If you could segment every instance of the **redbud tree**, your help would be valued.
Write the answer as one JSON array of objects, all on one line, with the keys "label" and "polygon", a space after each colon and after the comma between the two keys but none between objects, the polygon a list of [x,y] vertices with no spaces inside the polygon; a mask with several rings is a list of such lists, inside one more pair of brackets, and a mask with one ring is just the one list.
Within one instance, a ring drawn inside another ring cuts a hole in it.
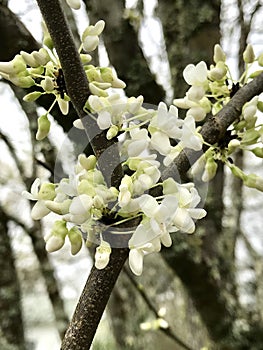
[{"label": "redbud tree", "polygon": [[[78,155],[73,174],[54,183],[49,183],[36,179],[32,185],[30,192],[24,191],[23,196],[35,202],[31,213],[33,220],[40,220],[51,212],[58,215],[51,230],[45,237],[47,252],[59,251],[67,239],[70,243],[72,255],[76,255],[84,244],[88,247],[95,243],[96,247],[93,267],[60,349],[88,349],[91,343],[113,287],[127,258],[132,272],[137,275],[148,272],[143,270],[143,260],[146,255],[159,252],[162,246],[169,247],[172,243],[171,234],[178,231],[193,234],[198,220],[207,215],[201,204],[202,200],[194,179],[199,177],[205,184],[216,175],[219,160],[230,169],[232,175],[241,179],[245,185],[263,191],[263,179],[256,174],[248,174],[235,165],[231,157],[239,148],[263,159],[263,126],[257,117],[263,110],[263,103],[260,99],[263,87],[263,54],[256,57],[252,45],[248,45],[243,54],[245,70],[237,82],[233,80],[224,52],[218,43],[214,48],[213,64],[209,67],[202,61],[196,65],[189,64],[182,73],[189,88],[183,98],[175,98],[171,107],[162,102],[157,106],[145,105],[143,96],[125,97],[125,82],[119,79],[116,72],[111,67],[98,67],[91,64],[92,54],[99,44],[99,37],[106,25],[102,20],[87,27],[82,34],[80,47],[76,47],[71,33],[58,0],[36,0],[45,21],[42,49],[30,53],[22,51],[9,62],[0,62],[0,75],[21,88],[32,88],[24,97],[25,101],[31,102],[46,94],[53,95],[53,102],[48,110],[38,118],[37,140],[41,140],[48,136],[52,124],[49,116],[56,102],[66,119],[71,103],[78,116],[74,123],[75,128],[83,129],[92,150],[90,154],[82,153]],[[66,0],[74,10],[80,7],[80,0]],[[178,114],[179,109],[186,109],[185,118],[181,119]],[[187,177],[189,181],[181,181]]]}]

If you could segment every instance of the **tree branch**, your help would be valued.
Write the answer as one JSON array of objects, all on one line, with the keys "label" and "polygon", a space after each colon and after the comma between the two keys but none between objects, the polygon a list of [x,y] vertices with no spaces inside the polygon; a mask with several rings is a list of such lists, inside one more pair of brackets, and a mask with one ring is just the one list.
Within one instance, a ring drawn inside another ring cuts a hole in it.
[{"label": "tree branch", "polygon": [[[90,94],[88,86],[88,81],[77,49],[75,45],[74,40],[64,13],[58,0],[37,0],[37,2],[50,34],[59,57],[64,76],[68,94],[75,109],[79,117],[82,119],[88,139],[92,147],[94,153],[98,161],[98,165],[105,178],[106,184],[118,187],[122,176],[122,168],[120,162],[117,141],[117,139],[107,140],[105,131],[101,131],[98,127],[96,121],[84,112],[83,108]],[[102,153],[104,157],[101,157]]]},{"label": "tree branch", "polygon": [[[135,279],[128,269],[124,267],[123,271],[129,279],[131,283],[142,298],[148,307],[154,314],[157,319],[160,318],[160,317],[157,310],[142,287],[141,286]],[[169,327],[167,328],[159,328],[159,330],[165,334],[167,336],[174,341],[184,349],[189,350],[193,350],[186,344],[175,334],[174,334],[169,325]]]}]

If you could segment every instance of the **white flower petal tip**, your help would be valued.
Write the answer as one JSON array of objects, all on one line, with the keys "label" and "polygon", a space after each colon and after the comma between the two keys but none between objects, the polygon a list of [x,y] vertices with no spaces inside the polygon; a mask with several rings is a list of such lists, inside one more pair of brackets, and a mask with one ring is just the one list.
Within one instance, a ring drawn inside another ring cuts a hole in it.
[{"label": "white flower petal tip", "polygon": [[108,264],[110,259],[111,249],[110,245],[107,242],[103,241],[100,246],[99,245],[96,249],[95,258],[95,267],[99,270],[104,269]]},{"label": "white flower petal tip", "polygon": [[139,276],[142,274],[143,268],[143,252],[138,249],[131,249],[129,253],[129,265],[131,270],[135,275]]}]

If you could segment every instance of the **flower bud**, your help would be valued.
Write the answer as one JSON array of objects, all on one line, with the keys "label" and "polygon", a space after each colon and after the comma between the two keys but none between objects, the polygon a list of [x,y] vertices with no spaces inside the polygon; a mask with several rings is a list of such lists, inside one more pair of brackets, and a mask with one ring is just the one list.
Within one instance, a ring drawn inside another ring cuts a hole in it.
[{"label": "flower bud", "polygon": [[19,77],[13,76],[11,77],[10,75],[9,79],[13,84],[22,88],[29,88],[35,85],[35,81],[29,76]]},{"label": "flower bud", "polygon": [[110,140],[115,137],[116,137],[119,131],[119,130],[118,126],[114,125],[112,125],[108,130],[106,136],[107,139]]},{"label": "flower bud", "polygon": [[214,47],[214,54],[213,59],[215,63],[217,63],[221,61],[225,62],[226,58],[226,56],[223,50],[219,44],[216,44]]},{"label": "flower bud", "polygon": [[243,54],[243,58],[245,63],[253,63],[255,60],[255,56],[253,48],[251,44],[248,44]]},{"label": "flower bud", "polygon": [[50,92],[54,90],[54,83],[52,78],[48,76],[46,77],[44,77],[46,78],[42,80],[40,84],[44,91]]},{"label": "flower bud", "polygon": [[202,177],[202,181],[207,182],[213,179],[216,173],[218,165],[217,164],[213,158],[212,157],[208,159],[205,166],[205,170]]},{"label": "flower bud", "polygon": [[67,115],[69,110],[69,102],[59,97],[57,98],[59,99],[57,99],[59,107],[63,115]]},{"label": "flower bud", "polygon": [[242,139],[241,144],[244,145],[251,145],[257,142],[257,141],[260,136],[260,132],[254,129],[250,129],[246,131]]},{"label": "flower bud", "polygon": [[26,71],[26,64],[21,55],[16,55],[13,60],[12,60],[8,62],[0,62],[0,72],[7,74],[15,75],[21,73],[22,71]]},{"label": "flower bud", "polygon": [[78,158],[79,163],[81,164],[83,168],[87,170],[91,170],[95,168],[96,166],[97,160],[95,156],[93,155],[91,155],[87,157],[83,154],[80,154]]},{"label": "flower bud", "polygon": [[111,68],[109,67],[103,67],[99,69],[101,70],[100,71],[101,77],[103,81],[108,83],[112,83],[113,79],[113,73]]},{"label": "flower bud", "polygon": [[230,154],[234,152],[240,145],[240,141],[236,139],[233,139],[229,142],[228,146],[228,150]]},{"label": "flower bud", "polygon": [[249,150],[252,152],[258,157],[261,158],[263,158],[263,148],[261,147],[256,147],[256,148]]},{"label": "flower bud", "polygon": [[86,52],[90,52],[95,50],[97,47],[99,43],[99,37],[95,35],[96,36],[88,36],[84,39],[83,44],[83,48]]},{"label": "flower bud", "polygon": [[72,200],[70,199],[68,199],[62,202],[55,202],[52,200],[46,200],[45,202],[45,206],[50,210],[55,213],[60,215],[64,215],[68,213],[69,213],[69,208],[71,204]]},{"label": "flower bud", "polygon": [[46,250],[49,252],[53,252],[58,250],[62,248],[65,242],[65,238],[68,233],[68,232],[65,221],[55,221],[55,222],[52,228],[51,235],[48,235],[46,239]]},{"label": "flower bud", "polygon": [[34,91],[34,92],[28,94],[23,97],[23,100],[27,102],[32,102],[38,99],[42,94],[42,93],[38,91]]},{"label": "flower bud", "polygon": [[75,226],[71,228],[68,233],[69,240],[71,244],[71,253],[72,255],[76,255],[80,250],[82,246],[82,235],[79,229]]},{"label": "flower bud", "polygon": [[43,183],[40,188],[40,189],[38,193],[38,198],[44,200],[51,200],[51,201],[56,197],[55,186],[53,183]]},{"label": "flower bud", "polygon": [[84,194],[89,194],[91,196],[95,196],[96,192],[92,183],[89,181],[85,179],[82,179],[79,183],[77,190],[79,195]]},{"label": "flower bud", "polygon": [[208,75],[211,80],[218,81],[224,78],[227,72],[227,69],[225,63],[220,61],[220,62],[217,63],[215,68],[213,68],[209,71]]},{"label": "flower bud", "polygon": [[42,115],[42,116],[38,118],[38,130],[36,136],[36,140],[40,141],[41,140],[45,138],[48,134],[50,130],[50,126],[51,124],[47,116],[48,115]]},{"label": "flower bud", "polygon": [[24,60],[27,65],[31,67],[35,68],[39,66],[38,62],[36,61],[32,55],[33,54],[30,54],[24,51],[20,51],[20,54]]},{"label": "flower bud", "polygon": [[107,97],[108,95],[108,93],[102,89],[98,88],[97,86],[92,83],[89,83],[89,89],[91,93],[100,97]]},{"label": "flower bud", "polygon": [[254,188],[258,190],[263,192],[263,178],[258,176],[259,175],[253,174],[249,174],[251,175],[247,175],[244,181],[244,183],[247,187]]},{"label": "flower bud", "polygon": [[80,0],[66,0],[68,5],[73,9],[76,10],[80,9],[81,5]]},{"label": "flower bud", "polygon": [[258,101],[257,106],[258,110],[263,113],[263,101]]},{"label": "flower bud", "polygon": [[109,243],[105,241],[102,241],[100,245],[96,248],[95,259],[95,267],[100,270],[100,269],[104,269],[108,264],[110,257],[111,252],[111,248]]},{"label": "flower bud", "polygon": [[101,80],[102,80],[100,71],[98,71],[95,67],[91,65],[91,67],[87,70],[86,71],[86,75],[88,79],[89,83],[90,82],[96,81],[101,82]]},{"label": "flower bud", "polygon": [[82,63],[85,64],[89,63],[92,59],[91,55],[87,54],[80,54],[80,58]]},{"label": "flower bud", "polygon": [[261,56],[258,57],[258,64],[261,66],[263,66],[263,53],[259,55]]},{"label": "flower bud", "polygon": [[38,51],[36,51],[32,52],[32,54],[33,58],[37,61],[39,65],[45,65],[50,61],[50,57],[46,49],[45,48],[42,48]]}]

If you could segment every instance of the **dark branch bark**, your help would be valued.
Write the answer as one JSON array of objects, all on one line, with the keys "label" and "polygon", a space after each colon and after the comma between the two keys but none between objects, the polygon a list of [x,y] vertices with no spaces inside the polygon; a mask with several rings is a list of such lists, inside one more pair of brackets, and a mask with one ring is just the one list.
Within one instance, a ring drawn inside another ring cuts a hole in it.
[{"label": "dark branch bark", "polygon": [[114,248],[112,251],[109,264],[102,270],[97,270],[94,266],[92,269],[83,291],[72,320],[62,343],[61,350],[88,350],[90,347],[92,342],[98,325],[118,276],[128,256],[129,250],[128,248],[120,249]]},{"label": "dark branch bark", "polygon": [[[106,139],[106,133],[99,130],[96,122],[88,115],[83,110],[85,104],[90,94],[86,75],[82,63],[66,18],[58,0],[37,0],[38,5],[45,21],[58,54],[66,83],[68,94],[75,109],[79,117],[83,119],[83,122],[87,136],[98,162],[99,167],[103,174],[108,185],[112,185],[117,187],[122,176],[122,169],[120,163],[117,143],[115,139],[109,140]],[[104,157],[100,156],[104,153]]]}]

